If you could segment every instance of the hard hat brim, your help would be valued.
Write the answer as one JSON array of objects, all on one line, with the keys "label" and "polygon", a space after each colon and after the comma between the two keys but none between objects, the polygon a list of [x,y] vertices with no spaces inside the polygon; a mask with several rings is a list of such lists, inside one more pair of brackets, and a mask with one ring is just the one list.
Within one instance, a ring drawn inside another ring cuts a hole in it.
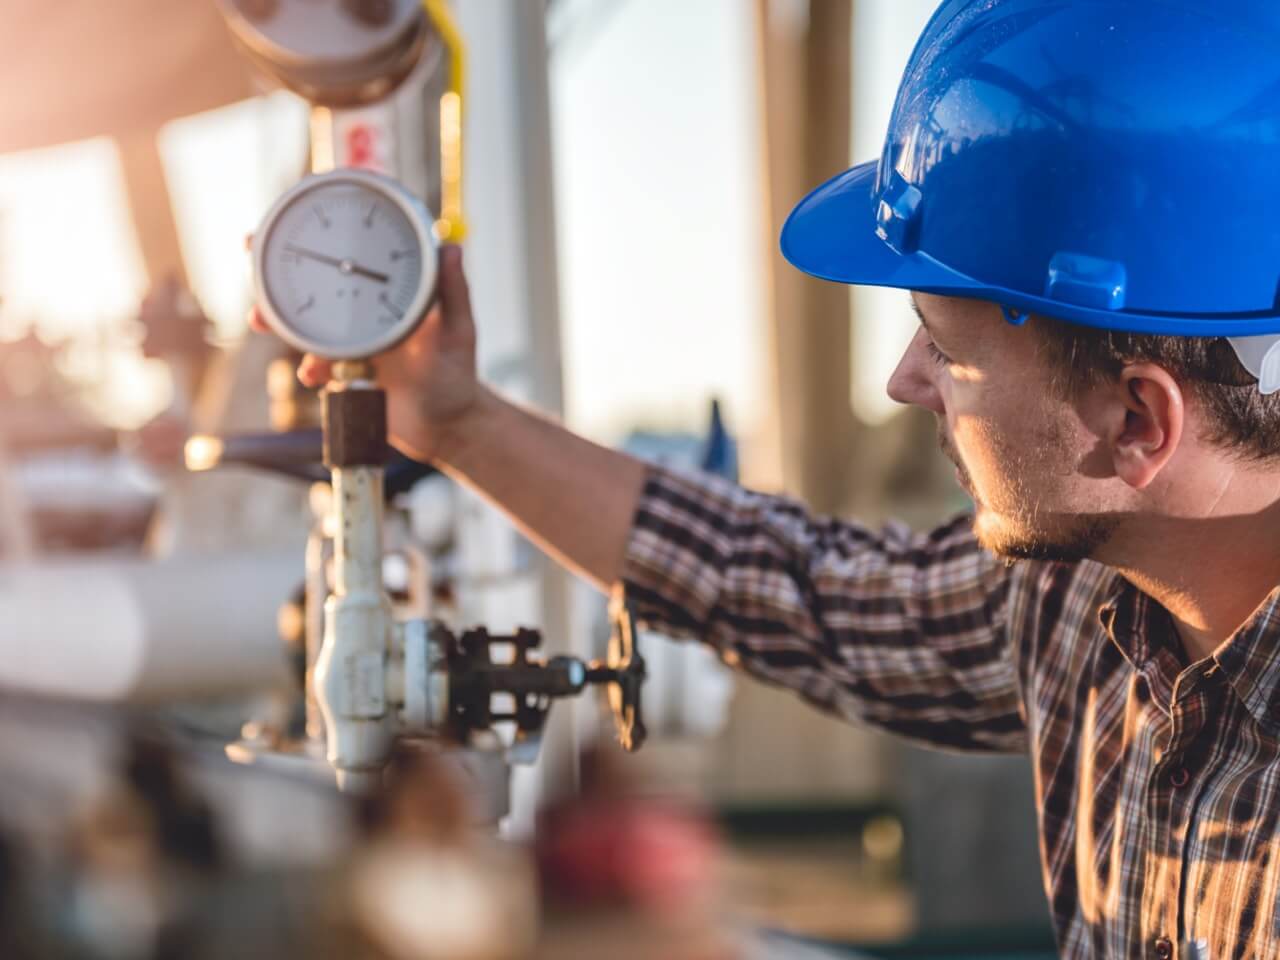
[{"label": "hard hat brim", "polygon": [[849,169],[815,189],[794,208],[781,231],[781,249],[784,256],[796,268],[817,278],[846,284],[879,286],[972,296],[983,290],[982,286],[944,267],[923,254],[902,257],[877,235],[873,191],[878,163],[871,161]]},{"label": "hard hat brim", "polygon": [[793,210],[781,230],[780,248],[787,261],[803,272],[821,279],[847,284],[887,287],[987,300],[1026,314],[1036,314],[1089,326],[1139,333],[1192,336],[1253,336],[1280,333],[1280,310],[1230,315],[1174,315],[1127,310],[1095,309],[985,284],[946,267],[923,252],[901,255],[878,235],[874,194],[878,164],[874,160],[847,170],[813,190]]}]

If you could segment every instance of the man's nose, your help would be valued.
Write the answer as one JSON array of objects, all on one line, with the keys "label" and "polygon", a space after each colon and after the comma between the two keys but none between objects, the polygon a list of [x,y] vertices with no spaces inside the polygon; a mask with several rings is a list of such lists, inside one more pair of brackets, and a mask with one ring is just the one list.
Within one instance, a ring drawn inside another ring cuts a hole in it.
[{"label": "man's nose", "polygon": [[945,414],[941,396],[933,378],[935,372],[923,340],[925,333],[920,329],[909,344],[887,384],[887,394],[897,403],[917,405],[938,414]]}]

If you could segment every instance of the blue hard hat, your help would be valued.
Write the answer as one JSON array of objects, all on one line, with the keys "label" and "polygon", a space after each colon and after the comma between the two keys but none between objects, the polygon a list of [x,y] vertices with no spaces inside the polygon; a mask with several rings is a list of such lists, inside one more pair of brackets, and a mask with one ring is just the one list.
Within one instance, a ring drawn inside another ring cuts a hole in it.
[{"label": "blue hard hat", "polygon": [[794,209],[782,231],[785,258],[805,272],[838,282],[895,287],[991,300],[1018,314],[1036,313],[1086,325],[1144,333],[1238,337],[1280,332],[1280,5],[1274,0],[946,0],[931,19],[906,68],[881,159],[848,170],[816,189]]}]

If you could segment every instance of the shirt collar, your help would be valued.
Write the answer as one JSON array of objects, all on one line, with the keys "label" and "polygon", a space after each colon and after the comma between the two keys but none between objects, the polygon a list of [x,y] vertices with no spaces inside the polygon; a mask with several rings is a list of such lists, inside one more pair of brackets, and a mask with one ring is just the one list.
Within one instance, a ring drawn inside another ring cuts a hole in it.
[{"label": "shirt collar", "polygon": [[1274,734],[1280,733],[1280,588],[1276,588],[1253,614],[1214,654],[1214,660],[1245,706],[1263,728]]},{"label": "shirt collar", "polygon": [[1150,658],[1151,651],[1148,630],[1150,607],[1155,603],[1121,576],[1117,575],[1098,610],[1098,619],[1106,634],[1128,663],[1140,671]]},{"label": "shirt collar", "polygon": [[[1214,665],[1259,725],[1272,734],[1280,734],[1280,588],[1276,588],[1255,612],[1213,655]],[[1166,610],[1118,574],[1098,610],[1099,621],[1110,639],[1131,666],[1141,672],[1159,651],[1161,641],[1177,645],[1177,659],[1182,659],[1181,646]],[[1165,624],[1168,629],[1163,631],[1157,624]]]}]

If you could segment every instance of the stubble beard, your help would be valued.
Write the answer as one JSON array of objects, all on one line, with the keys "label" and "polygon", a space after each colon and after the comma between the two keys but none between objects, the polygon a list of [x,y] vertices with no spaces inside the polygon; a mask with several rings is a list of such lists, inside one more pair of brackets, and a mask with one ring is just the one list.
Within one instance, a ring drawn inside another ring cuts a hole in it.
[{"label": "stubble beard", "polygon": [[[957,467],[962,483],[975,505],[973,529],[980,546],[1007,560],[1031,560],[1072,563],[1092,558],[1113,536],[1119,520],[1112,515],[1048,513],[1037,509],[1043,492],[1034,490],[1027,477],[1044,476],[1043,464],[1033,462],[1035,458],[1006,448],[999,453],[1006,466],[1006,488],[1001,499],[1012,506],[996,509],[979,498],[970,473],[951,444],[941,421],[938,425],[938,442],[942,453]],[[1061,449],[1063,438],[1059,429],[1050,428],[1034,447],[1043,451]]]}]

